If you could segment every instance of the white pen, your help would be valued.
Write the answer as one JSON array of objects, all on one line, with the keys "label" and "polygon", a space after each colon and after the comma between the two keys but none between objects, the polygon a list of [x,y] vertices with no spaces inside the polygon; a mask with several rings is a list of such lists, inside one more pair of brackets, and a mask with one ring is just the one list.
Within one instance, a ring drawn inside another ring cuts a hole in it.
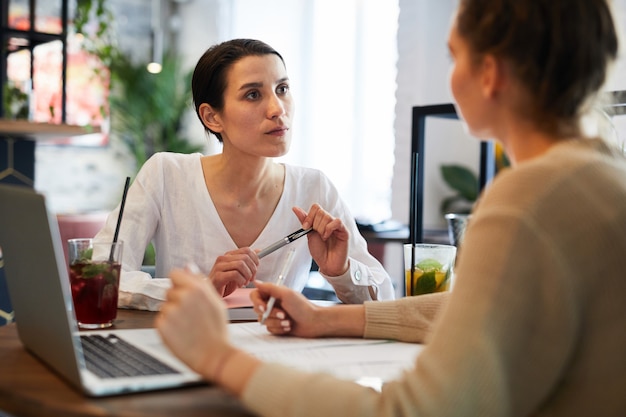
[{"label": "white pen", "polygon": [[300,229],[295,232],[276,242],[263,249],[258,253],[258,257],[262,258],[290,243],[296,240],[312,231],[314,229],[311,228],[307,229]]},{"label": "white pen", "polygon": [[[277,285],[282,285],[285,279],[287,273],[293,260],[295,252],[295,248],[292,248],[287,255],[281,271],[275,283]],[[271,296],[269,300],[265,311],[262,316],[260,323],[264,324],[266,320],[269,316],[274,305],[276,301],[275,297]]]}]

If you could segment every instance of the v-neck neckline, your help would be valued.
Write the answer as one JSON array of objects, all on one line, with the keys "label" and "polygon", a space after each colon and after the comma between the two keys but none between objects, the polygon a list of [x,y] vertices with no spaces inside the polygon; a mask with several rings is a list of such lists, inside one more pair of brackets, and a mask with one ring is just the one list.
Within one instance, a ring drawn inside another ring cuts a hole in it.
[{"label": "v-neck neckline", "polygon": [[[278,227],[282,219],[279,213],[282,212],[283,201],[286,197],[287,190],[291,190],[291,179],[289,173],[289,168],[287,164],[283,164],[285,171],[285,175],[283,189],[275,208],[268,221],[259,234],[249,246],[250,247],[258,246],[258,242],[264,242],[266,234]],[[234,248],[239,248],[227,229],[217,209],[204,179],[204,170],[203,170],[201,158],[198,161],[201,176],[206,198],[206,206],[209,211],[210,216],[220,220],[216,222],[221,234],[230,241]]]}]

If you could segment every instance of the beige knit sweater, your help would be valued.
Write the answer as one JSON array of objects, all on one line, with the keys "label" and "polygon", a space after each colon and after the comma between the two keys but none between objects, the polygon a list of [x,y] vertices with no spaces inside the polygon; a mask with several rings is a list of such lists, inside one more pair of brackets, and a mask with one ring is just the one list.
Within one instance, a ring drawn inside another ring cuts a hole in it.
[{"label": "beige knit sweater", "polygon": [[388,302],[366,303],[366,337],[395,339],[427,343],[415,365],[398,380],[384,385],[382,393],[323,374],[307,374],[274,364],[264,364],[247,385],[242,401],[252,410],[265,416],[549,416],[626,416],[626,161],[599,141],[561,142],[544,155],[499,174],[480,201],[466,232],[463,248],[460,252],[455,286],[444,304],[445,296],[419,296]]}]

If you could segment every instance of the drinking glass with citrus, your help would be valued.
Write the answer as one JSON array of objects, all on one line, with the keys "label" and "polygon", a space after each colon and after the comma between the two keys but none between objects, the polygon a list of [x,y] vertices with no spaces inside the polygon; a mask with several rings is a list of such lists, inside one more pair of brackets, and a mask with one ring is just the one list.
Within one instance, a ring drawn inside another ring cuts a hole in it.
[{"label": "drinking glass with citrus", "polygon": [[404,250],[406,295],[409,296],[425,294],[450,290],[453,279],[453,272],[456,255],[456,247],[451,245],[428,244],[420,243],[418,244],[404,244]]}]

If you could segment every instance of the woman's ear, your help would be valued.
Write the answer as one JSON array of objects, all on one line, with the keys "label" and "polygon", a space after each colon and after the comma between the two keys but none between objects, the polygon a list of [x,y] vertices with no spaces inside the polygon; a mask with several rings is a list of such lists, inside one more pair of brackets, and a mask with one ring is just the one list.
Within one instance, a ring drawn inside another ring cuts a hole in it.
[{"label": "woman's ear", "polygon": [[483,93],[486,98],[494,98],[496,96],[506,83],[507,74],[505,72],[504,62],[492,55],[488,54],[484,56],[482,64],[482,89]]},{"label": "woman's ear", "polygon": [[214,132],[221,133],[222,129],[221,124],[219,120],[219,115],[213,109],[210,105],[206,103],[202,103],[199,107],[199,114],[204,126]]}]

